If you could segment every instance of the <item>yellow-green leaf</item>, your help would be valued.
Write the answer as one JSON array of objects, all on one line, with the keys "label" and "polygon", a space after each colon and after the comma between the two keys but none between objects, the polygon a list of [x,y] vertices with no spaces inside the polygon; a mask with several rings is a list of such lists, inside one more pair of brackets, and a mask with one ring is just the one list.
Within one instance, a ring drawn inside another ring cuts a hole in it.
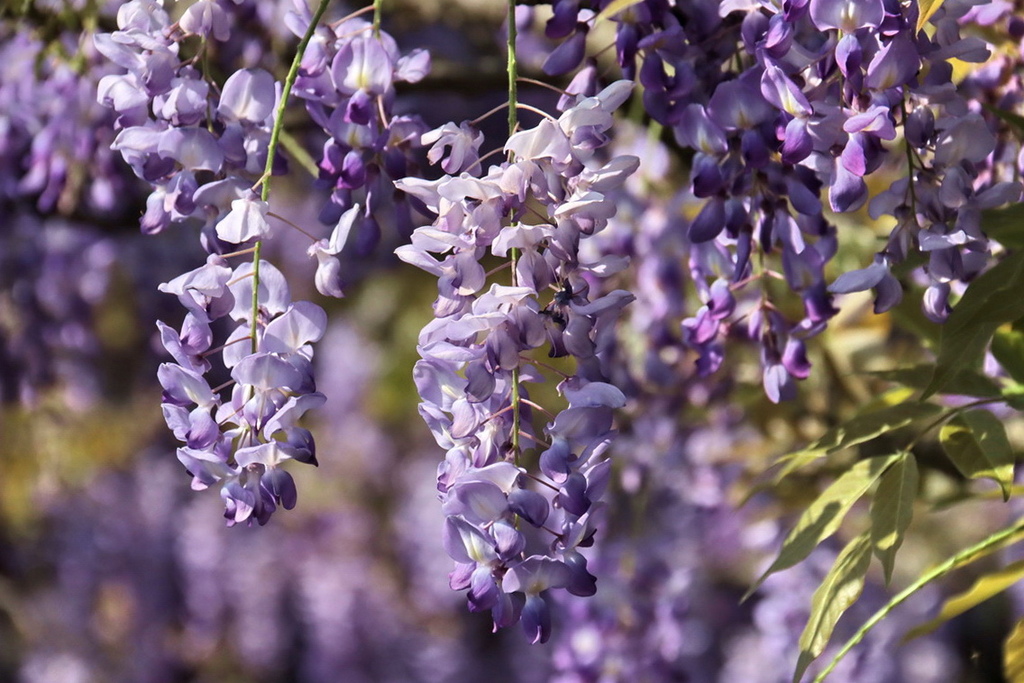
[{"label": "yellow-green leaf", "polygon": [[894,596],[862,624],[853,635],[842,646],[827,665],[820,671],[815,679],[815,683],[822,683],[845,656],[865,638],[872,628],[885,619],[893,610],[928,584],[971,562],[1019,540],[1024,530],[1024,522],[1018,520],[1013,524],[997,531],[971,546],[960,551],[925,572],[904,589]]},{"label": "yellow-green leaf", "polygon": [[[1002,395],[1001,387],[991,378],[980,372],[965,368],[961,368],[954,373],[947,386],[946,393],[950,393],[983,398],[992,398]],[[930,364],[919,364],[919,365],[867,373],[868,374],[889,381],[899,383],[918,390],[924,390],[930,382],[934,371],[934,366]]]},{"label": "yellow-green leaf", "polygon": [[776,483],[794,471],[825,455],[869,441],[910,424],[916,420],[932,416],[940,412],[941,408],[934,404],[912,401],[893,405],[858,415],[844,423],[831,429],[819,439],[804,449],[785,456],[781,461],[784,465],[775,478]]},{"label": "yellow-green leaf", "polygon": [[799,641],[800,653],[794,677],[794,683],[800,680],[810,663],[820,655],[826,647],[838,620],[848,607],[857,600],[863,589],[865,576],[871,558],[871,542],[866,532],[850,541],[839,554],[834,564],[813,595],[811,613]]},{"label": "yellow-green leaf", "polygon": [[791,567],[806,558],[819,543],[836,532],[846,515],[854,504],[890,466],[900,459],[900,454],[885,456],[879,456],[857,462],[834,482],[803,512],[794,528],[789,533],[775,561],[743,597],[749,597],[771,573]]},{"label": "yellow-green leaf", "polygon": [[943,0],[919,0],[918,4],[919,10],[919,14],[916,28],[916,32],[920,32],[926,23],[943,4]]},{"label": "yellow-green leaf", "polygon": [[644,1],[645,0],[614,0],[600,12],[595,19],[595,23],[606,19]]},{"label": "yellow-green leaf", "polygon": [[946,600],[939,613],[936,617],[910,630],[903,640],[909,640],[930,633],[947,621],[982,603],[1007,589],[1024,578],[1024,560],[1019,560],[997,571],[982,576],[967,590]]},{"label": "yellow-green leaf", "polygon": [[911,454],[905,454],[881,476],[871,508],[871,539],[874,552],[881,562],[887,584],[891,579],[896,554],[903,541],[904,534],[912,518],[912,510],[918,488],[918,470],[916,460]]},{"label": "yellow-green leaf", "polygon": [[866,442],[907,425],[916,420],[934,415],[942,409],[938,406],[930,403],[906,402],[857,416],[828,432],[820,439],[812,444],[812,448],[824,449],[829,453]]},{"label": "yellow-green leaf", "polygon": [[958,470],[968,479],[989,478],[998,482],[1003,492],[1004,500],[1008,500],[1013,480],[1014,454],[1001,421],[987,410],[973,410],[957,416],[944,425],[940,432],[940,441],[945,451]]},{"label": "yellow-green leaf", "polygon": [[1004,643],[1004,677],[1007,683],[1024,683],[1024,618],[1016,624]]}]

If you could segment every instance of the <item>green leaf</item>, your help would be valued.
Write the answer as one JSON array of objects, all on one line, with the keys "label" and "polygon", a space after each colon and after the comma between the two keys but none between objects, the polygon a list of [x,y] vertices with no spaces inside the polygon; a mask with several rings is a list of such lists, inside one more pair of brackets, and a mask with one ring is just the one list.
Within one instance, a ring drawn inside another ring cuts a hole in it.
[{"label": "green leaf", "polygon": [[1004,643],[1004,677],[1007,683],[1024,683],[1024,619],[1020,619],[1014,627]]},{"label": "green leaf", "polygon": [[1019,560],[999,570],[984,575],[975,581],[969,589],[946,600],[936,617],[908,631],[904,638],[905,642],[932,632],[944,623],[1002,592],[1024,578],[1024,560]]},{"label": "green leaf", "polygon": [[794,676],[794,683],[800,680],[811,662],[821,654],[827,645],[838,620],[845,610],[857,600],[863,589],[865,576],[871,558],[871,542],[866,532],[850,541],[839,554],[834,564],[813,595],[811,612],[799,642],[801,650]]},{"label": "green leaf", "polygon": [[919,14],[915,33],[920,32],[931,17],[943,4],[943,0],[919,0],[918,4],[919,10]]},{"label": "green leaf", "polygon": [[786,538],[776,560],[748,591],[744,598],[748,597],[773,573],[793,566],[806,558],[819,543],[836,532],[847,514],[857,500],[862,497],[879,477],[903,455],[879,456],[859,461],[832,483],[803,513]]},{"label": "green leaf", "polygon": [[[993,398],[1002,395],[1001,387],[989,377],[979,372],[964,368],[955,370],[946,390],[947,393],[983,398]],[[934,364],[921,364],[919,365],[883,371],[876,371],[868,373],[881,379],[901,384],[922,391],[929,385],[934,371]]]},{"label": "green leaf", "polygon": [[870,441],[882,435],[908,425],[917,420],[934,415],[941,411],[940,407],[934,404],[913,401],[889,406],[856,416],[845,423],[831,429],[819,439],[806,448],[783,457],[780,461],[784,466],[775,477],[776,483],[789,474],[823,456],[834,452]]},{"label": "green leaf", "polygon": [[940,412],[941,408],[935,404],[916,402],[906,402],[856,416],[844,424],[830,430],[809,448],[823,449],[830,453],[873,440],[877,437],[905,426],[917,420],[932,416]]},{"label": "green leaf", "polygon": [[886,583],[890,583],[896,554],[903,541],[904,534],[912,518],[912,511],[918,488],[918,469],[916,460],[911,454],[905,454],[881,476],[871,507],[871,539],[874,552],[883,565]]},{"label": "green leaf", "polygon": [[994,357],[1013,379],[1018,382],[1024,382],[1024,331],[1012,330],[997,330],[992,341],[991,350]]},{"label": "green leaf", "polygon": [[[1024,203],[1015,203],[1000,208],[986,209],[982,211],[980,225],[985,234],[1007,247],[1014,248],[1024,247]],[[1024,118],[1019,117],[1024,124]]]},{"label": "green leaf", "polygon": [[960,472],[969,479],[988,478],[995,480],[1002,489],[1004,500],[1008,500],[1013,479],[1014,455],[1001,421],[987,410],[972,410],[955,417],[941,428],[940,441],[944,450]]},{"label": "green leaf", "polygon": [[606,19],[644,1],[645,0],[614,0],[600,12],[595,19],[595,23]]},{"label": "green leaf", "polygon": [[980,367],[986,348],[997,328],[1003,324],[1024,317],[1024,297],[1019,294],[1024,285],[1024,249],[1006,257],[971,283],[943,326],[934,376],[921,398],[925,398],[945,388],[959,370],[964,367]]}]

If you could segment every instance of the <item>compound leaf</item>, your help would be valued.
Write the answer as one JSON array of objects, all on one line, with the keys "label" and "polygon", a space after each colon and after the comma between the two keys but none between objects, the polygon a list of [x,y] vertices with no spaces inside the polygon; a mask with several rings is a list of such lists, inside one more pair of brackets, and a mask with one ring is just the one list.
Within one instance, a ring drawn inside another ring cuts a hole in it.
[{"label": "compound leaf", "polygon": [[784,541],[778,556],[769,568],[750,589],[744,597],[749,597],[770,574],[793,566],[807,557],[819,543],[836,532],[846,515],[858,499],[862,497],[879,477],[903,455],[896,454],[887,456],[878,456],[857,462],[830,485],[820,495],[803,513]]}]

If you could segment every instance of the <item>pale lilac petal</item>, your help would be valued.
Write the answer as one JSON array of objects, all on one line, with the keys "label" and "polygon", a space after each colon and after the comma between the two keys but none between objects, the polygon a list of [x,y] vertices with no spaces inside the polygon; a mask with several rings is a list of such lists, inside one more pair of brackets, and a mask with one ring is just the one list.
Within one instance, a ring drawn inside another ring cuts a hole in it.
[{"label": "pale lilac petal", "polygon": [[272,75],[263,69],[242,69],[233,73],[224,84],[218,109],[219,116],[229,122],[242,121],[253,124],[263,123],[271,115],[277,99],[275,81]]},{"label": "pale lilac petal", "polygon": [[231,210],[216,226],[217,236],[224,241],[234,244],[239,244],[254,239],[263,239],[271,233],[271,228],[266,218],[270,205],[254,196],[250,196],[231,202]]},{"label": "pale lilac petal", "polygon": [[318,305],[305,301],[299,301],[292,304],[287,311],[267,324],[261,342],[261,350],[274,353],[294,353],[306,345],[318,341],[326,331],[327,317],[326,312]]}]

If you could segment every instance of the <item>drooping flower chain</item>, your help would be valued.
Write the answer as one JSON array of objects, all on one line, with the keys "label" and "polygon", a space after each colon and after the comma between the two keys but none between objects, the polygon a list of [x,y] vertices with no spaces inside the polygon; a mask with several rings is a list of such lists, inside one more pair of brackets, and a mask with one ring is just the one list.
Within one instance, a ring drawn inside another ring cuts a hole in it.
[{"label": "drooping flower chain", "polygon": [[[174,224],[201,224],[203,247],[211,253],[206,264],[161,285],[161,290],[176,295],[188,312],[180,331],[158,322],[162,344],[176,362],[162,364],[157,375],[163,388],[163,414],[170,429],[183,444],[176,454],[192,476],[195,490],[220,485],[228,523],[266,523],[277,506],[294,507],[297,495],[291,475],[279,466],[288,459],[317,464],[311,432],[297,425],[304,412],[325,402],[313,380],[311,344],[321,338],[326,326],[326,313],[314,303],[291,300],[283,274],[258,256],[261,242],[272,234],[266,197],[255,194],[252,186],[267,182],[275,113],[283,87],[261,68],[235,71],[218,90],[191,64],[178,64],[178,44],[188,34],[224,41],[230,36],[229,15],[217,2],[198,0],[174,26],[159,1],[133,0],[118,10],[118,32],[96,36],[97,49],[128,72],[106,77],[99,85],[98,100],[116,110],[121,130],[111,147],[120,151],[139,177],[154,185],[141,225],[144,232],[159,232]],[[328,238],[318,241],[316,285],[325,293],[341,296],[336,255],[343,244],[355,215],[346,214]],[[238,324],[223,345],[214,347],[212,323],[226,317]],[[214,389],[206,377],[215,370],[210,360],[219,354],[231,379]],[[226,258],[255,254],[255,259],[232,268]],[[236,245],[256,244],[229,254]]]},{"label": "drooping flower chain", "polygon": [[[434,305],[435,319],[420,333],[415,379],[422,400],[420,411],[446,456],[439,468],[438,487],[446,519],[445,548],[456,563],[449,580],[454,590],[468,589],[469,607],[475,611],[490,609],[496,629],[520,621],[533,642],[545,641],[551,632],[547,590],[561,587],[578,596],[595,592],[595,580],[578,548],[592,544],[611,463],[603,456],[612,438],[612,411],[626,403],[623,393],[607,382],[599,349],[602,337],[633,295],[621,290],[590,300],[590,282],[623,268],[626,260],[614,257],[589,264],[578,260],[579,241],[601,230],[616,208],[604,194],[618,187],[638,167],[638,159],[621,155],[602,165],[592,162],[593,151],[606,143],[613,112],[629,95],[632,86],[623,81],[580,101],[557,120],[544,118],[538,126],[512,135],[505,146],[512,159],[478,177],[467,173],[431,181],[409,179],[396,184],[438,214],[434,224],[414,231],[411,244],[397,249],[400,258],[439,277],[439,295]],[[547,345],[550,357],[574,357],[576,374],[565,375],[557,388],[569,405],[548,421],[541,439],[531,428],[535,409],[525,383],[542,381],[541,366],[526,355]],[[489,256],[512,260],[511,284],[489,283],[482,260]],[[539,473],[526,471],[519,439],[540,445]],[[467,126],[448,125],[430,136],[440,141],[449,132],[464,131],[470,141],[478,139]],[[465,148],[454,143],[445,161],[457,166]]]}]

